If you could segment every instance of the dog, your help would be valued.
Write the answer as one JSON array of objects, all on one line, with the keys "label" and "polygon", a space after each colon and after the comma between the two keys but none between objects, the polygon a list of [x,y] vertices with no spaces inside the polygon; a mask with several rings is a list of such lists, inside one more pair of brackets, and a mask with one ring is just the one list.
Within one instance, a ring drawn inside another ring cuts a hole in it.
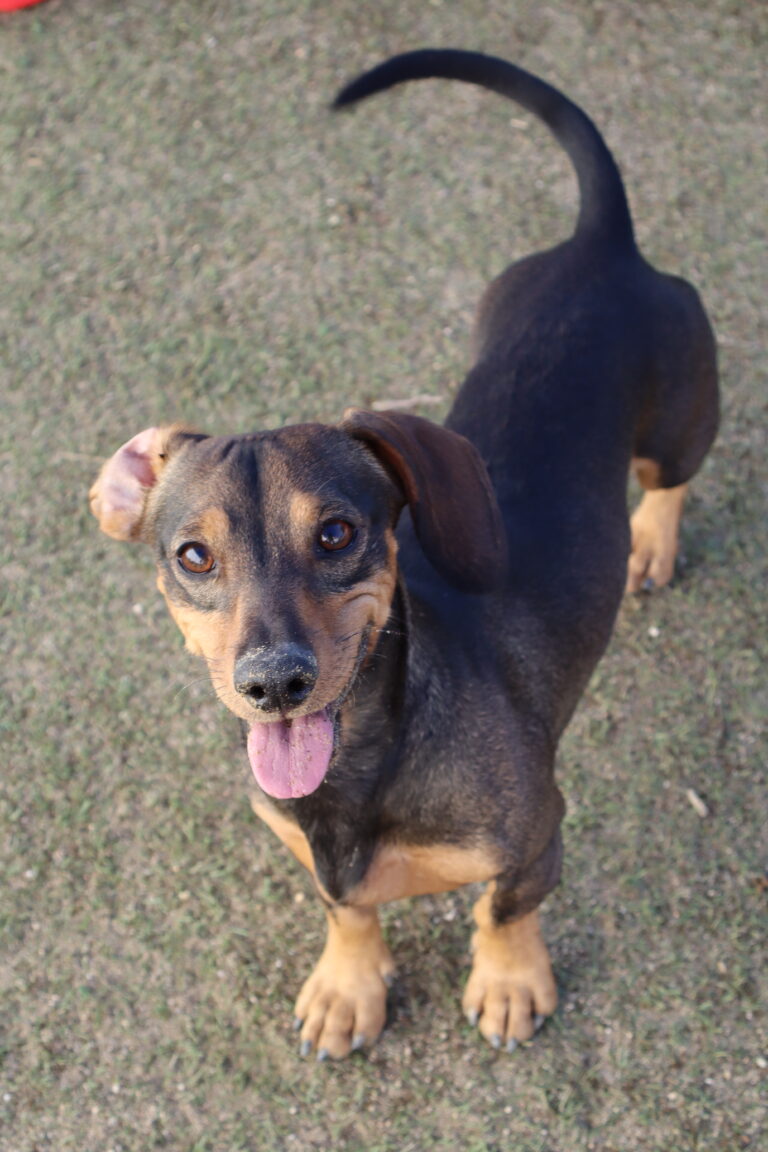
[{"label": "dog", "polygon": [[[506,96],[542,119],[571,158],[581,191],[578,219],[571,239],[514,263],[488,286],[478,310],[474,363],[443,426],[403,412],[348,411],[339,425],[303,424],[231,437],[211,437],[179,425],[141,431],[107,460],[91,492],[92,509],[108,536],[149,543],[157,561],[158,585],[191,651],[205,658],[217,694],[246,727],[248,756],[257,782],[254,810],[310,871],[327,915],[327,944],[295,1004],[302,1053],[337,1059],[375,1042],[384,1025],[393,961],[380,929],[376,907],[385,902],[484,881],[488,885],[474,908],[473,964],[463,997],[464,1013],[493,1047],[510,1050],[529,1039],[556,1007],[557,992],[536,909],[560,879],[563,800],[553,777],[557,743],[609,638],[622,595],[671,580],[686,489],[713,440],[719,419],[715,339],[698,295],[686,281],[655,271],[638,252],[621,176],[603,139],[585,113],[552,86],[502,59],[456,50],[421,50],[392,58],[350,83],[336,99],[339,108],[406,81],[439,78],[468,82]],[[645,493],[629,521],[626,479],[632,466]]]}]

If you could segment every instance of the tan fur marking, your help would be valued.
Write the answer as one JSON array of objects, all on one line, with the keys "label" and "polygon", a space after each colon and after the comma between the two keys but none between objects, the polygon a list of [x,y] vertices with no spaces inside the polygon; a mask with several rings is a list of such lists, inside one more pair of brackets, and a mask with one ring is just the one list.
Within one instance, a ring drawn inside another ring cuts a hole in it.
[{"label": "tan fur marking", "polygon": [[377,591],[377,610],[373,620],[377,629],[383,628],[388,620],[397,581],[397,566],[398,544],[393,532],[388,530],[386,535],[387,561],[385,570],[382,574]]},{"label": "tan fur marking", "polygon": [[251,796],[251,805],[254,812],[289,849],[300,863],[315,877],[315,872],[312,851],[308,840],[298,824],[285,817],[269,804],[263,802],[256,796]]},{"label": "tan fur marking", "polygon": [[657,462],[649,458],[643,458],[637,457],[632,460],[631,465],[639,483],[646,490],[651,490],[659,488],[660,484],[660,468]]},{"label": "tan fur marking", "polygon": [[[238,701],[230,680],[232,661],[231,661],[233,620],[226,612],[202,612],[196,609],[177,604],[169,597],[165,588],[162,570],[157,571],[157,587],[165,599],[169,613],[183,635],[187,649],[194,655],[203,657],[207,662],[215,691],[225,705],[237,715],[242,714],[237,710]],[[249,718],[247,712],[243,718]]]},{"label": "tan fur marking", "polygon": [[230,521],[225,511],[218,506],[211,506],[197,515],[195,519],[204,543],[209,544],[215,549],[217,545],[221,547],[229,537],[230,529]]},{"label": "tan fur marking", "polygon": [[630,520],[631,536],[631,552],[629,557],[626,590],[630,594],[640,591],[646,580],[650,580],[656,588],[667,584],[673,576],[678,546],[679,527],[688,485],[684,484],[673,488],[647,490]]},{"label": "tan fur marking", "polygon": [[472,971],[462,1001],[464,1011],[473,1023],[479,1019],[479,1030],[492,1044],[497,1045],[530,1040],[537,1026],[537,1019],[553,1013],[557,1003],[557,993],[547,949],[542,937],[537,910],[512,923],[501,925],[494,924],[491,909],[495,885],[490,885],[475,906],[473,913],[477,928],[472,940],[474,955]]},{"label": "tan fur marking", "polygon": [[291,523],[304,538],[308,531],[314,528],[318,523],[320,504],[317,496],[304,492],[296,491],[290,496],[289,515]]},{"label": "tan fur marking", "polygon": [[167,607],[184,638],[186,647],[193,655],[205,657],[210,661],[216,657],[211,655],[216,651],[219,645],[223,626],[225,622],[225,614],[218,612],[202,613],[195,609],[183,607],[166,598]]},{"label": "tan fur marking", "polygon": [[378,849],[364,879],[345,899],[345,904],[358,907],[375,905],[405,898],[449,891],[466,884],[488,880],[499,872],[499,862],[489,850],[482,847],[464,848],[454,845],[413,846],[385,844]]}]

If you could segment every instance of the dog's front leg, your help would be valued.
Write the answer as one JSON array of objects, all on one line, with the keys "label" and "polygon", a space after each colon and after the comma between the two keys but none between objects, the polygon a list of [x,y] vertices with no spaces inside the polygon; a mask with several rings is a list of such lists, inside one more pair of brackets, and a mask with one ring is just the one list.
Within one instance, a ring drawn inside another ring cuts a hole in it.
[{"label": "dog's front leg", "polygon": [[296,1004],[297,1027],[301,1027],[302,1055],[315,1049],[319,1060],[327,1058],[339,1059],[374,1042],[384,1027],[386,1012],[386,993],[394,973],[394,962],[382,935],[376,909],[331,905],[327,908],[328,934],[325,948],[315,969],[302,988]]},{"label": "dog's front leg", "polygon": [[352,907],[333,903],[319,884],[309,843],[299,827],[258,798],[252,797],[252,808],[311,873],[326,907],[328,926],[326,946],[314,970],[300,992],[295,1008],[296,1026],[301,1029],[301,1051],[305,1056],[315,1048],[319,1059],[339,1059],[376,1041],[385,1023],[387,989],[394,975],[394,962],[382,934],[375,906]]},{"label": "dog's front leg", "polygon": [[554,1012],[557,1002],[557,993],[548,952],[541,934],[537,909],[509,922],[500,922],[494,897],[497,887],[494,881],[476,904],[473,913],[477,928],[472,940],[473,965],[463,998],[463,1009],[470,1023],[478,1026],[481,1033],[493,1047],[513,1051],[519,1042],[529,1040],[546,1016]]}]

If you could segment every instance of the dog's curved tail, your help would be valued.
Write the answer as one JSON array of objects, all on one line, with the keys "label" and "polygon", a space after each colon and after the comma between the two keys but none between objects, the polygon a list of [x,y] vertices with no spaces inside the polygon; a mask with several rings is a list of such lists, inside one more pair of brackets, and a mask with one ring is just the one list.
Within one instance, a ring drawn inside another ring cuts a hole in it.
[{"label": "dog's curved tail", "polygon": [[451,79],[471,83],[498,93],[514,101],[541,119],[568,154],[576,171],[580,192],[580,210],[574,235],[589,234],[617,246],[634,246],[633,228],[625,191],[618,168],[607,146],[590,118],[561,92],[528,72],[502,59],[475,52],[450,49],[422,49],[395,56],[362,74],[343,88],[335,98],[332,108],[339,109],[406,81],[431,78]]}]

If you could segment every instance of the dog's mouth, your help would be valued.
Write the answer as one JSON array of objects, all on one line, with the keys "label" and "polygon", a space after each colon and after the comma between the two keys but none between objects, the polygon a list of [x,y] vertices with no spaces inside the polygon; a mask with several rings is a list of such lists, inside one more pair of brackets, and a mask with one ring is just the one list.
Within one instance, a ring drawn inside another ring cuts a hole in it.
[{"label": "dog's mouth", "polygon": [[251,767],[259,787],[270,796],[277,799],[297,799],[311,794],[320,786],[330,768],[335,742],[335,719],[329,708],[293,719],[254,724],[248,729],[247,750]]},{"label": "dog's mouth", "polygon": [[251,767],[259,787],[267,794],[276,799],[297,799],[312,794],[323,782],[330,768],[338,742],[340,709],[352,692],[367,651],[371,634],[371,625],[367,625],[361,632],[357,655],[348,682],[339,696],[330,704],[315,712],[292,718],[251,724],[247,738],[247,751]]}]

